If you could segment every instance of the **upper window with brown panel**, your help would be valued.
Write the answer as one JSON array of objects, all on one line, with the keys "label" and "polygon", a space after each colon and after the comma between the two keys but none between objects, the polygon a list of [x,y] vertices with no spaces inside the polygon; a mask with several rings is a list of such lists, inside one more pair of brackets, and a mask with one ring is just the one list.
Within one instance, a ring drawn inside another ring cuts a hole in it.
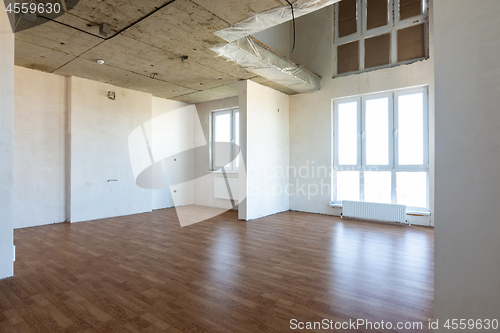
[{"label": "upper window with brown panel", "polygon": [[335,51],[335,69],[334,76],[339,76],[398,65],[412,62],[428,58],[429,51],[428,40],[428,0],[342,0],[335,4],[334,18],[335,22],[334,47]]}]

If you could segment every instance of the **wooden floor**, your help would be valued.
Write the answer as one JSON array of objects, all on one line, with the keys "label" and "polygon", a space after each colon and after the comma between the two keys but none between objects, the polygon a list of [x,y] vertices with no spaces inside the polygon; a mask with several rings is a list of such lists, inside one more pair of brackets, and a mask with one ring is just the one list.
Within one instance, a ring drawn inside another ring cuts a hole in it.
[{"label": "wooden floor", "polygon": [[[15,277],[0,281],[0,332],[290,332],[290,319],[309,322],[325,319],[341,321],[358,318],[385,322],[428,321],[433,315],[433,229],[342,220],[330,216],[295,212],[287,212],[248,222],[236,221],[237,213],[230,211],[211,220],[181,228],[173,208],[137,215],[71,224],[60,224],[15,230],[16,256]],[[364,330],[335,330],[339,332],[364,332]],[[431,332],[425,329],[410,332]]]}]

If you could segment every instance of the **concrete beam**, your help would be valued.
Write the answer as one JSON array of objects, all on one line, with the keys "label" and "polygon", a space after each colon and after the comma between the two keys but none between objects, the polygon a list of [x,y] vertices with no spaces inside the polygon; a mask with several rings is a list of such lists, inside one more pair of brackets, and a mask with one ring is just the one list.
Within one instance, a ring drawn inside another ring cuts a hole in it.
[{"label": "concrete beam", "polygon": [[125,1],[117,0],[80,0],[76,6],[67,14],[60,16],[56,20],[99,36],[99,24],[104,23],[109,25],[114,33],[123,29],[132,24],[166,3],[172,0]]},{"label": "concrete beam", "polygon": [[284,93],[288,95],[293,95],[298,94],[297,92],[291,89],[281,85],[268,79],[261,76],[256,76],[250,80],[273,89]]},{"label": "concrete beam", "polygon": [[156,96],[164,98],[170,98],[183,95],[194,92],[195,90],[180,86],[160,80],[137,74],[118,68],[107,65],[100,65],[93,61],[78,58],[54,72],[56,74],[68,76],[75,76],[112,84],[118,86],[144,92],[150,93]]},{"label": "concrete beam", "polygon": [[174,54],[187,56],[193,61],[197,63],[216,70],[225,72],[227,74],[240,79],[246,79],[255,76],[245,70],[240,66],[226,62],[223,58],[215,57],[213,53],[209,51],[209,48],[224,41],[212,33],[227,26],[227,23],[208,11],[188,0],[178,0],[122,33],[127,36],[159,48]]},{"label": "concrete beam", "polygon": [[[209,48],[224,41],[212,33],[228,26],[229,22],[234,22],[258,12],[287,4],[284,0],[229,1],[197,0],[176,0],[151,15],[119,35],[107,40],[98,35],[98,25],[102,22],[109,24],[116,32],[144,17],[166,3],[166,0],[155,0],[146,3],[111,0],[104,3],[98,0],[80,1],[70,12],[55,19],[69,26],[53,22],[47,22],[16,34],[16,65],[67,76],[76,76],[150,93],[159,97],[169,98],[181,96],[183,100],[203,101],[238,95],[235,88],[228,89],[240,79],[250,79],[285,93],[293,92],[264,78],[259,78],[237,64],[215,55]],[[96,64],[96,59],[104,59],[106,63],[103,67]],[[181,63],[181,56],[188,56],[188,60]],[[155,80],[150,79],[151,73],[157,73]],[[22,20],[20,24],[29,25],[30,21]],[[206,93],[197,93],[209,89]]]},{"label": "concrete beam", "polygon": [[[77,56],[102,42],[103,39],[88,34],[54,22],[48,21],[42,18],[38,17],[37,20],[45,21],[45,23],[16,33],[15,36],[16,40],[23,41],[32,44],[45,47],[57,51]],[[26,20],[21,20],[19,24],[23,26],[27,26],[32,23]]]},{"label": "concrete beam", "polygon": [[226,98],[238,96],[239,92],[238,87],[238,82],[231,84],[201,91],[173,98],[171,99],[183,102],[193,104],[211,101]]},{"label": "concrete beam", "polygon": [[46,72],[51,72],[72,60],[75,56],[49,48],[27,42],[17,39],[15,45],[15,65]]}]

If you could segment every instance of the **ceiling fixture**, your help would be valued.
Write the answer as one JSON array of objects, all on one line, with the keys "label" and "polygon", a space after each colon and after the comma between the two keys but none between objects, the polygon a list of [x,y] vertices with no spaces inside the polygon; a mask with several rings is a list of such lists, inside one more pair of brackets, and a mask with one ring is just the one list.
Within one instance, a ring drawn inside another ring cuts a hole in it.
[{"label": "ceiling fixture", "polygon": [[97,63],[101,65],[105,63],[105,61],[101,59],[99,59],[98,58]]},{"label": "ceiling fixture", "polygon": [[111,33],[111,28],[108,24],[102,23],[101,24],[99,28],[99,33],[102,37],[107,38]]}]

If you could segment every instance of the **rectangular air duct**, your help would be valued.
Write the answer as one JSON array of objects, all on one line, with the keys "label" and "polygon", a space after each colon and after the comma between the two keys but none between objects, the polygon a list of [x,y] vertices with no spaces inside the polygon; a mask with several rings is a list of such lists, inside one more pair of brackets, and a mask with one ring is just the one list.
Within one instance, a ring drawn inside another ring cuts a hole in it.
[{"label": "rectangular air duct", "polygon": [[[240,39],[283,23],[292,20],[292,11],[290,6],[286,5],[281,7],[255,14],[254,15],[227,28],[215,32],[215,35],[229,42],[232,42]],[[341,0],[299,0],[292,4],[295,18],[311,13],[340,1]]]},{"label": "rectangular air duct", "polygon": [[293,90],[299,93],[303,93],[321,89],[320,88],[321,77],[308,69],[291,61],[260,42],[251,36],[247,36],[227,44],[221,44],[210,49],[227,59],[237,63],[247,70]]}]

